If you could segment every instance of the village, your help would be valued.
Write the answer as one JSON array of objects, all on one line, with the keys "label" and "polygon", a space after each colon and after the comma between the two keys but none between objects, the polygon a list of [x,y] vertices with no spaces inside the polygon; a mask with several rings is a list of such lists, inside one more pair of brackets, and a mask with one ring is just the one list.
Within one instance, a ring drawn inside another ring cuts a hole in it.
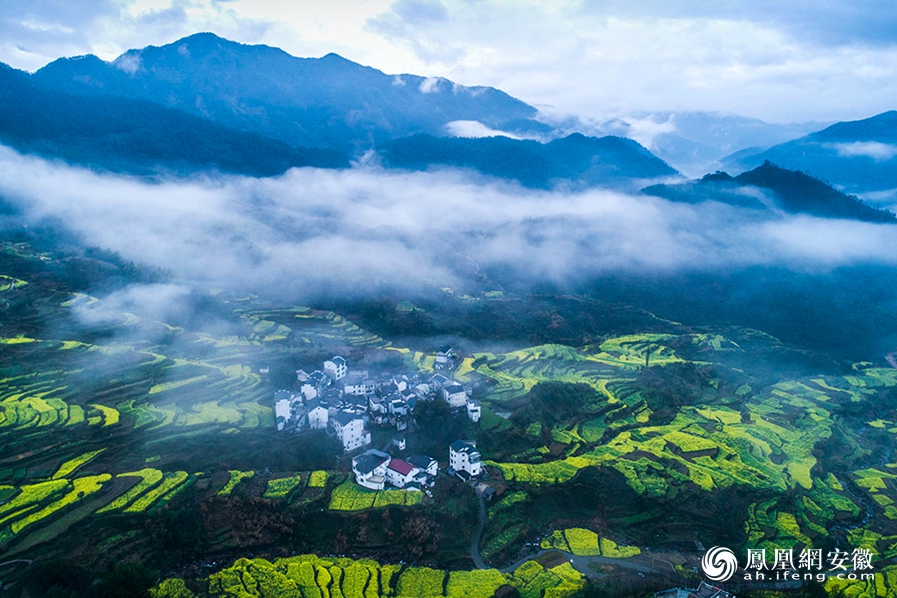
[{"label": "village", "polygon": [[[337,355],[322,363],[322,369],[309,373],[301,369],[296,371],[298,392],[279,390],[274,394],[276,428],[279,432],[323,430],[339,439],[345,454],[357,452],[372,445],[371,426],[394,428],[396,433],[383,449],[369,448],[352,458],[352,469],[357,485],[374,490],[383,490],[388,486],[408,491],[428,492],[434,484],[439,470],[438,459],[427,455],[413,454],[406,459],[391,456],[386,450],[406,451],[405,432],[414,424],[412,414],[418,402],[444,400],[453,414],[466,417],[475,424],[481,419],[481,406],[462,385],[451,379],[455,364],[455,357],[451,346],[443,346],[435,354],[434,374],[424,381],[419,373],[372,375],[366,370],[352,371],[346,358]],[[448,475],[454,475],[465,481],[480,478],[484,473],[481,457],[473,440],[458,439],[448,446]]]}]

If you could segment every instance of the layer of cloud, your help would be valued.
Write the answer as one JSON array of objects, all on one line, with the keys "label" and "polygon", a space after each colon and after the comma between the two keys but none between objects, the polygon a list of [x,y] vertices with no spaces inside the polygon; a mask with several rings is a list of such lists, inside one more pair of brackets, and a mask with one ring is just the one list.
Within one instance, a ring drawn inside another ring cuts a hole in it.
[{"label": "layer of cloud", "polygon": [[[471,75],[535,104],[548,104],[561,111],[588,116],[642,110],[674,109],[726,110],[777,121],[858,117],[890,109],[895,88],[895,18],[884,4],[871,11],[858,10],[848,2],[828,2],[821,6],[726,2],[629,3],[617,2],[493,2],[472,4],[461,0],[443,1],[448,17],[438,23],[405,18],[404,11],[395,9],[371,19],[369,28],[408,50],[441,73],[466,83]],[[865,29],[881,32],[877,37],[860,35]]]},{"label": "layer of cloud", "polygon": [[876,142],[854,142],[852,143],[844,143],[832,144],[833,149],[837,151],[840,156],[845,157],[867,157],[877,161],[887,161],[897,156],[897,146]]},{"label": "layer of cloud", "polygon": [[[771,265],[819,269],[854,263],[897,263],[893,250],[897,226],[786,216],[710,203],[696,205],[674,204],[661,199],[596,190],[577,193],[530,191],[507,183],[473,183],[462,172],[406,173],[369,168],[344,171],[297,169],[271,180],[235,177],[156,183],[99,174],[16,154],[0,147],[0,194],[19,206],[34,221],[50,218],[63,223],[89,243],[118,251],[127,259],[168,269],[176,275],[176,283],[197,283],[296,299],[326,293],[367,293],[384,285],[411,288],[427,285],[463,287],[491,268],[516,273],[521,280],[570,282],[618,271],[673,271]],[[180,287],[166,287],[165,294],[181,293]],[[122,295],[123,310],[133,299]]]},{"label": "layer of cloud", "polygon": [[507,132],[492,129],[480,122],[467,120],[460,120],[450,122],[445,125],[446,133],[454,137],[479,138],[501,136],[508,137],[514,139],[522,139],[518,136]]}]

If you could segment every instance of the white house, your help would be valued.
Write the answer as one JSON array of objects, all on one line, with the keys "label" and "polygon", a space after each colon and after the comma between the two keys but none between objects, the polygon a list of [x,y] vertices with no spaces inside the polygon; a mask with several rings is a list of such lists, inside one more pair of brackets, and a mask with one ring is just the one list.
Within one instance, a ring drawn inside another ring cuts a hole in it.
[{"label": "white house", "polygon": [[348,452],[367,445],[371,444],[371,435],[369,431],[365,429],[365,421],[362,415],[344,411],[338,411],[333,419],[333,426],[338,438],[343,445],[345,451]]},{"label": "white house", "polygon": [[392,459],[389,463],[386,470],[387,481],[392,485],[398,488],[405,488],[409,483],[414,482],[416,477],[422,470],[401,459]]},{"label": "white house", "polygon": [[376,389],[377,385],[375,381],[371,379],[364,373],[353,373],[347,375],[344,380],[344,393],[348,395],[367,395],[373,393]]},{"label": "white house", "polygon": [[318,396],[318,392],[316,386],[307,380],[301,383],[300,389],[300,393],[302,394],[306,401],[310,401]]},{"label": "white house", "polygon": [[469,440],[457,440],[450,445],[450,455],[449,463],[451,468],[458,472],[465,472],[472,477],[479,476],[483,471],[482,467],[481,454],[477,451],[475,441]]},{"label": "white house", "polygon": [[329,415],[328,410],[318,399],[314,399],[307,402],[306,407],[309,426],[312,429],[326,429],[329,421]]},{"label": "white house", "polygon": [[443,386],[443,397],[452,409],[466,407],[468,399],[466,392],[461,385],[455,383],[451,383]]},{"label": "white house", "polygon": [[396,395],[391,395],[387,398],[388,402],[387,406],[389,414],[399,416],[407,416],[409,413],[409,409],[407,403],[400,397]]},{"label": "white house", "polygon": [[436,367],[445,367],[451,365],[454,357],[452,348],[448,345],[440,347],[435,356],[435,363]]},{"label": "white house", "polygon": [[290,399],[285,398],[275,401],[275,418],[278,431],[282,431],[291,417]]},{"label": "white house", "polygon": [[481,406],[479,402],[473,399],[468,399],[466,404],[467,406],[467,413],[469,418],[471,422],[476,423],[480,420],[481,414]]},{"label": "white house", "polygon": [[375,490],[383,490],[385,485],[386,479],[387,468],[391,460],[389,455],[375,449],[370,449],[352,459],[352,468],[358,484],[364,487]]},{"label": "white house", "polygon": [[308,382],[314,385],[319,394],[323,392],[328,387],[329,387],[332,381],[329,375],[319,370],[314,370],[309,376],[306,382]]},{"label": "white house", "polygon": [[425,455],[418,454],[414,454],[407,459],[408,462],[413,465],[424,471],[428,474],[435,477],[438,472],[438,463],[436,459]]},{"label": "white house", "polygon": [[346,359],[340,356],[336,356],[331,359],[323,363],[325,373],[334,381],[339,381],[347,375],[347,363]]},{"label": "white house", "polygon": [[431,390],[434,389],[441,391],[444,385],[450,383],[449,379],[441,374],[434,374],[430,379],[428,383]]}]

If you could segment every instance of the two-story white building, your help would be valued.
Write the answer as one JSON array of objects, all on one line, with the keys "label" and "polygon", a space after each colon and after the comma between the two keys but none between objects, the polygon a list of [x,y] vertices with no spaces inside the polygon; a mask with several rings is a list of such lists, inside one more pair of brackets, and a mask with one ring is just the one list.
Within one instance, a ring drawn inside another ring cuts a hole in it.
[{"label": "two-story white building", "polygon": [[392,485],[398,488],[404,489],[414,482],[416,477],[422,470],[404,460],[400,459],[392,459],[387,467],[386,472],[387,481]]},{"label": "two-story white building", "polygon": [[370,449],[352,459],[352,469],[358,484],[366,488],[377,490],[383,490],[385,486],[387,470],[391,457],[387,454],[375,449]]},{"label": "two-story white building", "polygon": [[454,355],[451,345],[444,345],[438,349],[435,355],[435,367],[449,367],[453,363]]},{"label": "two-story white building", "polygon": [[456,383],[447,383],[443,388],[443,397],[448,404],[450,408],[456,409],[466,407],[468,397],[466,392],[462,386]]},{"label": "two-story white building", "polygon": [[280,399],[275,402],[275,418],[277,430],[281,431],[285,428],[286,424],[291,418],[291,399]]},{"label": "two-story white building", "polygon": [[469,440],[458,440],[450,444],[449,465],[456,472],[465,472],[472,477],[477,477],[482,473],[483,469],[480,453],[477,451],[475,441]]},{"label": "two-story white building", "polygon": [[337,411],[333,419],[333,426],[337,437],[343,445],[345,451],[349,452],[367,445],[371,444],[371,434],[365,427],[365,421],[363,415],[345,411]]},{"label": "two-story white building", "polygon": [[345,377],[348,371],[346,359],[340,356],[335,356],[329,360],[328,360],[323,363],[324,372],[334,381],[339,381]]},{"label": "two-story white building", "polygon": [[417,467],[428,474],[434,477],[438,474],[438,463],[436,459],[422,454],[413,454],[406,460],[411,464]]},{"label": "two-story white building", "polygon": [[476,423],[480,420],[481,414],[481,406],[479,402],[473,399],[468,399],[466,404],[467,406],[467,415],[471,422]]},{"label": "two-story white building", "polygon": [[319,399],[313,399],[306,402],[308,424],[311,429],[326,429],[329,421],[329,415],[328,408],[322,404]]},{"label": "two-story white building", "polygon": [[368,395],[375,392],[377,385],[375,380],[369,377],[368,372],[354,372],[349,374],[343,379],[344,383],[344,393],[347,395],[354,395],[359,396]]}]

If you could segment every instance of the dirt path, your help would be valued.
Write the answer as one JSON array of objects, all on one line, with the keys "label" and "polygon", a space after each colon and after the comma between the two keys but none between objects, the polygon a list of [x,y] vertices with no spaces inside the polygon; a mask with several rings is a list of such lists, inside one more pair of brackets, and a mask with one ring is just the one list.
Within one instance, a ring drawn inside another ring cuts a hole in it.
[{"label": "dirt path", "polygon": [[[658,560],[648,557],[619,559],[597,556],[578,556],[555,549],[540,549],[499,570],[504,573],[512,572],[524,563],[549,552],[562,552],[570,562],[574,568],[588,578],[597,579],[603,575],[591,568],[591,564],[613,565],[643,573],[670,573],[671,570],[654,568]],[[479,547],[486,521],[486,510],[484,497],[480,491],[475,489],[478,501],[478,523],[473,535],[470,554],[476,568],[481,569],[490,568],[482,558]]]}]

